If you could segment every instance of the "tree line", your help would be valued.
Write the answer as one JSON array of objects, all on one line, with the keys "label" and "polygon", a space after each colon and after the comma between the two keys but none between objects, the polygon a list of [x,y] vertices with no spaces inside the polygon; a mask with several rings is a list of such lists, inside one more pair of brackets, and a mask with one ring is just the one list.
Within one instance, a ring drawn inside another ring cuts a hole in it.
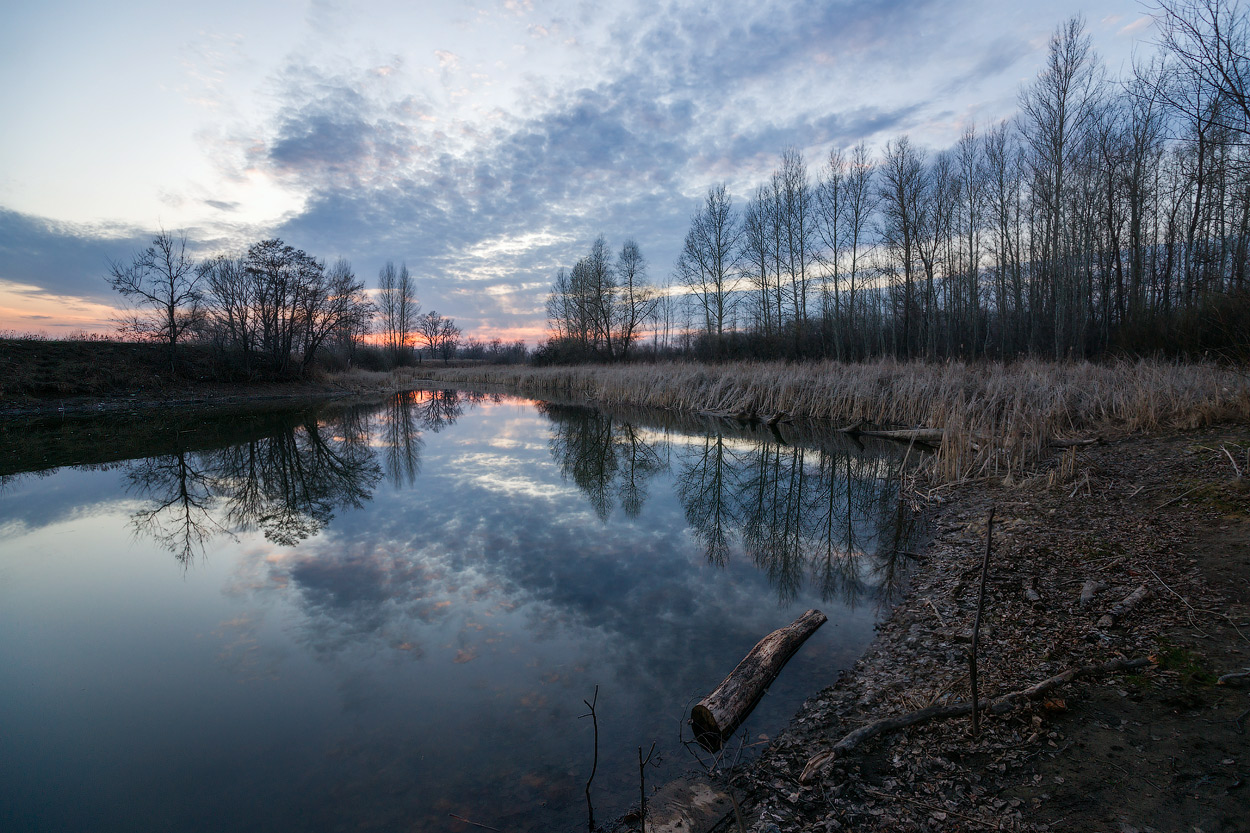
[{"label": "tree line", "polygon": [[1092,49],[1082,18],[1069,19],[1054,31],[1042,71],[1020,91],[1017,117],[980,130],[970,126],[953,147],[933,152],[900,135],[875,150],[864,142],[830,151],[812,171],[800,149],[785,149],[776,170],[739,206],[724,184],[711,186],[692,217],[667,291],[625,272],[624,250],[613,262],[601,237],[571,271],[559,271],[549,297],[547,357],[623,359],[650,334],[653,348],[708,356],[1008,358],[1027,354],[1062,359],[1121,352],[1222,353],[1246,359],[1250,341],[1250,104],[1244,82],[1250,71],[1250,32],[1242,6],[1222,0],[1168,0],[1158,10],[1159,51],[1122,78],[1112,78]]},{"label": "tree line", "polygon": [[[112,261],[106,280],[129,304],[117,322],[123,335],[167,344],[172,370],[176,365],[178,344],[192,341],[210,344],[239,361],[245,371],[264,369],[283,375],[301,375],[330,352],[340,365],[350,366],[359,357],[378,368],[418,362],[422,353],[448,361],[455,356],[464,336],[454,320],[432,310],[422,315],[415,282],[406,266],[388,262],[380,269],[375,300],[345,258],[329,264],[276,238],[253,243],[242,255],[219,255],[198,261],[189,253],[186,237],[161,230],[147,248],[135,253],[129,261]],[[485,359],[514,360],[525,357],[524,343],[504,350],[479,350]]]}]

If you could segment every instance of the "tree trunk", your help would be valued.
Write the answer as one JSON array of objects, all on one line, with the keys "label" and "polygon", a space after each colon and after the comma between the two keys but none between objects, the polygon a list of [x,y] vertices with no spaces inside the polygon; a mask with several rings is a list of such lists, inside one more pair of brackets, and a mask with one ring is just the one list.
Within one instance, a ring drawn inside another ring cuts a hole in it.
[{"label": "tree trunk", "polygon": [[768,687],[778,675],[786,663],[801,646],[827,619],[823,613],[815,609],[807,611],[792,623],[764,637],[713,692],[693,707],[691,715],[696,740],[707,749],[714,752],[720,749],[724,741],[749,715]]}]

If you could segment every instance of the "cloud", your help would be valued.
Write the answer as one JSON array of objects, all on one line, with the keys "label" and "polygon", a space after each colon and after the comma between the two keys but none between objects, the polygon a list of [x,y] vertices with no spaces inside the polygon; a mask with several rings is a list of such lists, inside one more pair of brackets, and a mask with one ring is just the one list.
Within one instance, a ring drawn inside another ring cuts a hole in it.
[{"label": "cloud", "polygon": [[[476,40],[432,39],[405,56],[386,43],[352,58],[303,48],[290,53],[264,84],[270,106],[200,133],[224,183],[276,182],[299,199],[272,227],[254,230],[228,225],[246,212],[235,191],[202,192],[189,201],[211,210],[204,235],[225,240],[276,235],[327,259],[345,255],[368,280],[386,259],[406,261],[418,277],[423,303],[456,318],[467,329],[541,326],[543,292],[559,266],[571,264],[600,233],[615,247],[628,236],[637,239],[659,279],[672,268],[692,210],[707,187],[724,180],[741,199],[768,177],[785,147],[805,149],[812,173],[830,148],[911,132],[920,143],[937,144],[956,138],[962,121],[1003,118],[1014,106],[1014,69],[1046,43],[1031,41],[1032,24],[1013,27],[995,6],[949,0],[886,0],[869,4],[807,0],[765,6],[733,0],[715,6],[622,4],[606,11],[583,4],[555,15],[520,1],[458,24]],[[0,227],[63,262],[95,237],[142,238],[137,233],[44,227],[33,220],[20,229]],[[1,265],[23,284],[89,285],[82,265],[53,269],[60,277],[33,279],[44,265],[31,256]],[[320,33],[344,22],[331,3],[310,7],[308,25]],[[482,295],[481,288],[526,287],[503,295]],[[486,250],[495,241],[529,241],[527,245]],[[72,244],[64,251],[53,251],[55,237]]]},{"label": "cloud", "polygon": [[123,260],[150,242],[150,235],[136,229],[114,225],[88,226],[60,223],[0,208],[0,281],[29,286],[32,291],[66,295],[106,302],[116,300],[104,279],[110,260]]}]

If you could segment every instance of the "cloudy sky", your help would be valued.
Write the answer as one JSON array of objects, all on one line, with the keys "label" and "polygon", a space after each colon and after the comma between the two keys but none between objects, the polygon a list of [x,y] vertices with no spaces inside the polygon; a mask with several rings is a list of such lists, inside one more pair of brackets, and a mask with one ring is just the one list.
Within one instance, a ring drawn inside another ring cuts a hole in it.
[{"label": "cloudy sky", "polygon": [[740,199],[769,174],[786,146],[801,148],[814,172],[831,148],[907,135],[932,149],[950,145],[969,123],[983,126],[1014,115],[1018,87],[1035,77],[1056,24],[1082,13],[1096,49],[1114,74],[1129,66],[1134,50],[1148,53],[1153,31],[1146,7],[1134,0],[1004,3],[993,0],[926,0],[673,3],[491,0],[457,3],[378,0],[226,0],[197,6],[142,0],[50,0],[6,7],[0,33],[0,264],[0,330],[107,330],[113,298],[103,279],[110,258],[125,258],[159,229],[185,230],[197,253],[240,252],[252,241],[275,235],[326,260],[344,256],[371,285],[385,260],[405,261],[417,277],[423,307],[454,317],[470,335],[537,338],[543,333],[545,293],[558,266],[569,265],[602,233],[613,248],[634,236],[658,281],[670,273],[690,217],[707,187],[723,180]]}]

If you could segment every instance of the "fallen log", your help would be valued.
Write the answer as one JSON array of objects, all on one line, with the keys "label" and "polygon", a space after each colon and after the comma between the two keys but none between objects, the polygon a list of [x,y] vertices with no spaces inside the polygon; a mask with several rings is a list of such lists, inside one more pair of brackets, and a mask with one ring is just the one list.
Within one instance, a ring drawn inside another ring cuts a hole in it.
[{"label": "fallen log", "polygon": [[[970,715],[973,704],[965,703],[938,705],[901,715],[882,719],[861,727],[847,734],[829,750],[814,756],[809,760],[799,779],[801,783],[808,783],[836,760],[845,756],[863,743],[879,735],[935,719],[949,719]],[[1041,698],[1052,690],[1080,677],[1135,669],[1154,664],[1148,657],[1131,660],[1121,658],[1104,663],[1076,667],[1029,687],[996,698],[982,711],[993,714],[1005,714],[1025,702]]]},{"label": "fallen log", "polygon": [[1097,627],[1103,629],[1112,627],[1116,621],[1129,612],[1144,600],[1150,597],[1151,592],[1145,585],[1141,585],[1129,595],[1114,605],[1110,611],[1098,620]]},{"label": "fallen log", "polygon": [[805,612],[792,623],[765,636],[757,644],[714,691],[694,706],[690,718],[696,740],[708,751],[718,752],[724,742],[748,716],[787,662],[804,642],[828,619],[823,613],[813,609]]},{"label": "fallen log", "polygon": [[1078,605],[1082,609],[1088,607],[1092,602],[1096,594],[1108,588],[1108,586],[1105,582],[1097,580],[1088,580],[1083,583],[1080,595]]},{"label": "fallen log", "polygon": [[854,432],[861,436],[889,439],[902,442],[916,442],[934,446],[940,446],[945,436],[945,429],[939,428],[919,428],[915,429],[885,430],[861,430]]},{"label": "fallen log", "polygon": [[1102,443],[1102,437],[1094,437],[1092,438],[1081,438],[1071,439],[1051,438],[1046,445],[1053,448],[1072,448],[1085,447]]}]

